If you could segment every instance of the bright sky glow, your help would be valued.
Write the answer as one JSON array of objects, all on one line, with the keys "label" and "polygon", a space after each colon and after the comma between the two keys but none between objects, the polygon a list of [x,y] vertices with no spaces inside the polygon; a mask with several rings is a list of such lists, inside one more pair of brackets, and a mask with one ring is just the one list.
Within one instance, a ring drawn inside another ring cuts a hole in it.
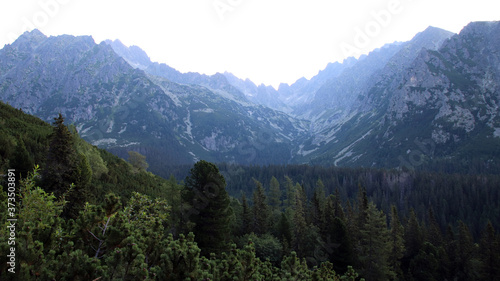
[{"label": "bright sky glow", "polygon": [[457,33],[470,21],[500,20],[500,0],[478,0],[472,1],[452,0],[300,0],[147,0],[143,1],[115,0],[0,0],[0,46],[11,43],[25,31],[37,28],[47,35],[92,35],[97,44],[106,39],[119,39],[126,45],[136,45],[145,50],[153,61],[165,63],[182,72],[194,71],[207,74],[228,71],[243,79],[248,78],[257,84],[262,83],[276,87],[282,82],[291,84],[301,77],[311,78],[329,62],[341,61],[350,55],[356,56],[395,41],[407,41],[430,25]]}]

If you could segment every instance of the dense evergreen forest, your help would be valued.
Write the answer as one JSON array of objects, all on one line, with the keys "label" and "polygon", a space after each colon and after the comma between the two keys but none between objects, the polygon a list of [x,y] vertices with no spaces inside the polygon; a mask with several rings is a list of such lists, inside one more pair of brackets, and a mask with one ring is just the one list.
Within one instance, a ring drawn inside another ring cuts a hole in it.
[{"label": "dense evergreen forest", "polygon": [[128,162],[83,141],[74,127],[65,125],[63,116],[57,116],[52,124],[48,124],[0,102],[0,218],[3,226],[0,230],[0,280],[361,280],[500,280],[500,237],[498,233],[500,209],[500,177],[494,174],[472,173],[465,174],[435,173],[427,171],[358,169],[331,167],[289,166],[248,167],[200,161],[189,167],[178,167],[174,176],[164,179],[147,172],[147,159],[135,152],[130,152]]}]

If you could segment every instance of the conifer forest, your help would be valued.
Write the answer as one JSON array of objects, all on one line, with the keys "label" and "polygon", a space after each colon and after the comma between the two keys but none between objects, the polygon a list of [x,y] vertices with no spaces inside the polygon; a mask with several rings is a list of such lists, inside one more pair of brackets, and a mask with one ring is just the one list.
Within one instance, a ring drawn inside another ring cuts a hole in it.
[{"label": "conifer forest", "polygon": [[300,165],[280,166],[242,166],[231,164],[216,164],[201,160],[191,166],[180,167],[172,171],[170,179],[163,179],[147,171],[147,159],[139,153],[131,152],[127,162],[82,140],[73,126],[67,126],[62,115],[56,116],[52,125],[3,103],[0,107],[0,166],[0,171],[7,173],[2,178],[0,194],[0,216],[3,226],[0,230],[0,252],[9,254],[1,255],[0,280],[498,280],[500,273],[500,236],[498,232],[500,209],[500,175],[480,173],[454,173],[407,170],[359,169]]}]

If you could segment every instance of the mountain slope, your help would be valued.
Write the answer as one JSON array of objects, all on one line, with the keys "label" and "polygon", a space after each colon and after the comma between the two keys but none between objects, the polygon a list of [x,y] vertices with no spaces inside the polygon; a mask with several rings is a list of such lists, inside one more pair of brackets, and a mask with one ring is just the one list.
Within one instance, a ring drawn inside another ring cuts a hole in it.
[{"label": "mountain slope", "polygon": [[74,123],[83,138],[122,157],[127,157],[127,150],[134,150],[146,155],[152,171],[162,175],[165,166],[190,163],[201,158],[214,162],[269,163],[287,163],[290,159],[294,145],[305,133],[307,122],[298,120],[279,112],[253,104],[245,99],[244,95],[231,85],[222,74],[211,76],[192,74],[201,85],[175,83],[162,77],[154,76],[132,66],[122,58],[106,43],[95,44],[91,37],[78,37],[68,36],[46,37],[38,31],[32,31],[21,36],[17,41],[1,50],[0,95],[1,99],[27,112],[38,116],[45,120],[50,120],[60,112],[67,118],[68,122]]},{"label": "mountain slope", "polygon": [[412,168],[428,163],[439,161],[449,161],[469,163],[473,161],[488,161],[497,162],[500,155],[500,142],[498,108],[500,93],[499,52],[500,22],[478,22],[469,24],[461,33],[446,40],[438,50],[422,49],[408,67],[394,74],[390,80],[386,79],[374,85],[369,91],[361,108],[352,118],[339,127],[337,144],[324,148],[326,152],[315,159],[321,164],[335,159],[335,163],[341,165],[353,165],[399,167],[405,166]]},{"label": "mountain slope", "polygon": [[327,165],[395,167],[413,167],[445,161],[498,161],[498,143],[500,136],[498,114],[500,73],[498,53],[499,33],[498,22],[470,23],[458,36],[437,28],[430,27],[407,42],[389,44],[357,60],[352,58],[341,63],[332,63],[309,80],[304,78],[291,85],[282,84],[278,90],[263,85],[257,86],[249,80],[242,80],[229,73],[210,75],[195,73],[181,73],[165,64],[151,62],[146,53],[137,47],[126,47],[118,41],[107,41],[96,45],[91,37],[56,36],[47,38],[37,30],[23,34],[18,40],[0,50],[0,98],[16,107],[49,121],[60,112],[75,125],[82,137],[125,158],[129,150],[137,151],[147,156],[151,171],[164,176],[165,166],[187,164],[200,159],[216,162],[254,164],[309,163]]},{"label": "mountain slope", "polygon": [[[190,160],[190,156],[175,139],[172,131],[174,124],[167,120],[176,120],[178,115],[173,106],[174,102],[157,86],[147,79],[142,71],[134,69],[105,44],[96,45],[91,37],[76,37],[70,36],[46,37],[37,31],[23,34],[14,44],[5,47],[0,54],[0,60],[8,60],[12,62],[11,67],[0,72],[0,91],[2,100],[7,101],[14,106],[49,121],[60,112],[66,117],[67,121],[76,125],[82,137],[96,145],[117,150],[138,150],[148,155],[153,162],[162,159],[166,163],[184,163]],[[153,105],[164,110],[161,114],[155,114],[148,108]]]}]

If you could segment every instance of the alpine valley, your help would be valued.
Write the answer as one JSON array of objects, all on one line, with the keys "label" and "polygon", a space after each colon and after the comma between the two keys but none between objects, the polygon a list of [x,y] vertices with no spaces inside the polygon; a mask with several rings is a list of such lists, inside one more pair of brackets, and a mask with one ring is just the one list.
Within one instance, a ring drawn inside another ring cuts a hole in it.
[{"label": "alpine valley", "polygon": [[144,51],[135,46],[127,47],[117,40],[97,43],[89,36],[76,37],[68,35],[48,37],[37,30],[24,33],[16,41],[0,50],[0,100],[49,122],[60,113],[74,125],[82,138],[125,159],[128,151],[136,151],[146,156],[150,172],[165,176],[169,166],[193,163],[200,159],[209,161],[252,165],[305,163],[322,165],[406,168],[428,167],[448,163],[466,166],[478,162],[486,169],[500,166],[500,22],[472,22],[457,35],[431,26],[409,41],[389,44],[357,59],[350,58],[341,63],[330,63],[312,79],[301,78],[291,85],[281,84],[278,89],[244,80],[226,72],[210,76],[197,73],[182,73],[163,63],[152,62]]}]

